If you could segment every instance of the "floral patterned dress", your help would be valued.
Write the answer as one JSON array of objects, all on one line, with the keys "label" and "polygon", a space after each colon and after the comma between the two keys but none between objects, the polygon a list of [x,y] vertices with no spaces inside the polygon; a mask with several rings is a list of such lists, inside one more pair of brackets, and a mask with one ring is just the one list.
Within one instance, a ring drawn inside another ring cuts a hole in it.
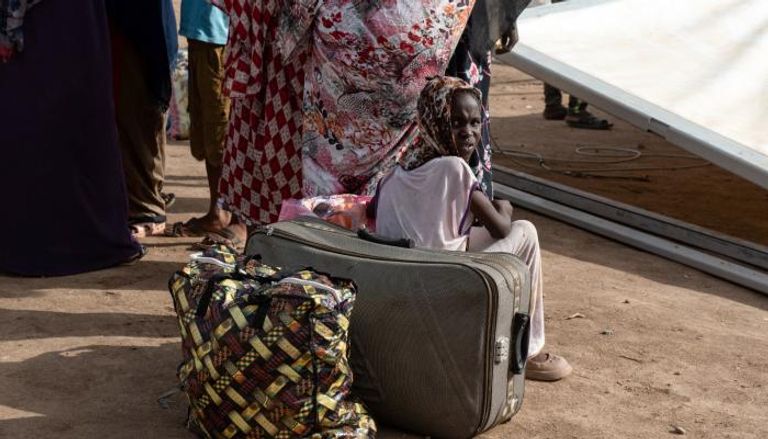
[{"label": "floral patterned dress", "polygon": [[0,62],[7,62],[15,52],[23,50],[23,34],[22,30],[24,18],[28,10],[33,6],[40,2],[40,0],[7,0],[5,1],[0,1]]},{"label": "floral patterned dress", "polygon": [[482,93],[482,130],[481,141],[475,153],[470,159],[469,164],[478,180],[480,187],[489,198],[493,198],[492,163],[491,164],[492,148],[490,130],[489,96],[491,77],[491,65],[492,55],[490,51],[481,59],[475,59],[470,49],[469,33],[465,32],[457,47],[446,71],[446,75],[459,78],[469,83]]},{"label": "floral patterned dress", "polygon": [[416,105],[419,94],[429,78],[443,73],[466,24],[473,1],[437,0],[389,0],[371,1],[327,0],[319,4],[314,30],[312,51],[305,81],[303,107],[305,114],[302,147],[305,196],[345,193],[372,194],[379,178],[393,167],[401,150],[417,136],[415,124]]},{"label": "floral patterned dress", "polygon": [[372,194],[379,177],[393,168],[401,150],[418,136],[414,121],[418,95],[429,77],[443,73],[466,24],[474,0],[259,0],[212,0],[230,15],[230,40],[227,45],[225,89],[233,100],[220,185],[224,205],[248,224],[268,223],[277,220],[282,200],[345,193]]}]

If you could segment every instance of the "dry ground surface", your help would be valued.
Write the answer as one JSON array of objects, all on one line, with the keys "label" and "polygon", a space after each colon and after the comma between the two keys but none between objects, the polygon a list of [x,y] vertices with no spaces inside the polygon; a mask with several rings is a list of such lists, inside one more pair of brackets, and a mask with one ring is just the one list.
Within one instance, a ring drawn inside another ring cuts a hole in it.
[{"label": "dry ground surface", "polygon": [[[489,438],[654,438],[672,436],[671,425],[683,427],[690,438],[768,438],[768,346],[768,298],[688,268],[530,213],[518,210],[518,216],[532,220],[539,227],[545,270],[548,349],[566,356],[576,369],[574,375],[559,383],[528,383],[524,408],[513,421],[482,435]],[[178,398],[162,409],[155,399],[175,384],[174,370],[180,359],[178,335],[166,281],[187,259],[192,239],[147,239],[151,254],[135,265],[68,277],[37,279],[0,277],[0,438],[185,438],[190,436],[182,426],[186,405]],[[765,244],[767,193],[711,166],[684,172],[647,172],[626,174],[644,178],[618,179],[572,177],[532,168],[534,160],[502,157],[498,161],[536,174]],[[658,153],[681,153],[664,142],[618,121],[613,133],[576,132],[556,123],[541,121],[541,85],[507,67],[497,67],[493,94],[494,136],[501,148],[536,152],[551,158],[584,159],[573,154],[576,145],[634,145]],[[178,144],[169,147],[167,189],[180,196],[169,219],[175,222],[205,209],[207,193],[203,167],[190,159],[186,146]],[[641,164],[664,165],[670,160],[645,156]],[[675,196],[669,186],[684,190]],[[579,312],[584,318],[569,318]]]},{"label": "dry ground surface", "polygon": [[[489,438],[654,438],[670,436],[670,425],[682,426],[692,438],[768,438],[768,384],[765,377],[768,370],[768,298],[687,268],[522,210],[518,216],[532,220],[540,230],[545,270],[548,348],[567,357],[575,367],[574,375],[559,383],[529,383],[523,409],[513,421],[483,435]],[[178,398],[165,410],[155,400],[175,383],[174,370],[180,359],[178,336],[166,283],[171,273],[186,261],[192,239],[147,239],[150,254],[137,264],[76,276],[42,279],[0,278],[0,437],[115,438],[190,438],[182,425],[186,405]],[[204,209],[207,195],[202,167],[191,160],[185,145],[172,145],[169,149],[167,188],[179,195],[170,220],[183,219]],[[585,317],[567,319],[578,312]]]}]

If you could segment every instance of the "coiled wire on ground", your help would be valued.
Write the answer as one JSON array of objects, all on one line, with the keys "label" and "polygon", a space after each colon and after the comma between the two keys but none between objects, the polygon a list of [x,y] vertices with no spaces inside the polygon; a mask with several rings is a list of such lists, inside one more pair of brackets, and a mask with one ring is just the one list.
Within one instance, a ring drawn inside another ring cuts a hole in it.
[{"label": "coiled wire on ground", "polygon": [[[509,161],[519,166],[531,169],[541,170],[576,177],[619,179],[625,179],[645,181],[649,181],[649,176],[625,175],[617,175],[613,173],[625,173],[655,171],[664,171],[690,169],[710,166],[710,163],[696,156],[684,154],[676,154],[646,153],[636,148],[620,146],[588,145],[576,145],[574,151],[576,155],[588,158],[580,159],[547,157],[540,153],[518,149],[502,149],[492,136],[492,154],[510,157]],[[690,160],[696,163],[661,166],[613,166],[621,164],[634,162],[642,158],[653,158],[668,158],[674,160]],[[563,163],[565,166],[556,166],[555,163]],[[536,162],[530,163],[529,160]]]}]

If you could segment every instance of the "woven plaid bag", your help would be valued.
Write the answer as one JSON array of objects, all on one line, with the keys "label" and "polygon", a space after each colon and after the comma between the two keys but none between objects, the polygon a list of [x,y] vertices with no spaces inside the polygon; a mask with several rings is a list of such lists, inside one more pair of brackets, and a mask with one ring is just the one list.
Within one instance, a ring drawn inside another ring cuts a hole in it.
[{"label": "woven plaid bag", "polygon": [[332,278],[307,269],[287,274],[263,264],[256,258],[246,258],[223,246],[217,246],[201,254],[194,255],[191,262],[172,276],[169,285],[180,327],[184,360],[179,369],[179,378],[190,403],[188,427],[199,435],[217,438],[371,438],[375,436],[375,425],[362,404],[350,395],[352,376],[347,355],[348,326],[356,291],[353,282]]}]

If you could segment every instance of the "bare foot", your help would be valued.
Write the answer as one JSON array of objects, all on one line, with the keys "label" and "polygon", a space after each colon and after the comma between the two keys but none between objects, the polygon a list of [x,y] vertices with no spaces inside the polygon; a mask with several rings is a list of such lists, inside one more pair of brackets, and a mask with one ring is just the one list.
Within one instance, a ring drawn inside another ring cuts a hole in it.
[{"label": "bare foot", "polygon": [[208,250],[211,246],[221,244],[228,246],[239,252],[243,251],[245,247],[247,238],[247,230],[244,224],[238,222],[231,224],[227,227],[217,232],[213,232],[206,234],[204,239],[200,243],[193,244],[193,248],[200,250]]},{"label": "bare foot", "polygon": [[209,211],[205,216],[190,219],[187,223],[189,226],[205,232],[219,232],[230,225],[231,217],[231,213],[218,208],[213,211]]}]

